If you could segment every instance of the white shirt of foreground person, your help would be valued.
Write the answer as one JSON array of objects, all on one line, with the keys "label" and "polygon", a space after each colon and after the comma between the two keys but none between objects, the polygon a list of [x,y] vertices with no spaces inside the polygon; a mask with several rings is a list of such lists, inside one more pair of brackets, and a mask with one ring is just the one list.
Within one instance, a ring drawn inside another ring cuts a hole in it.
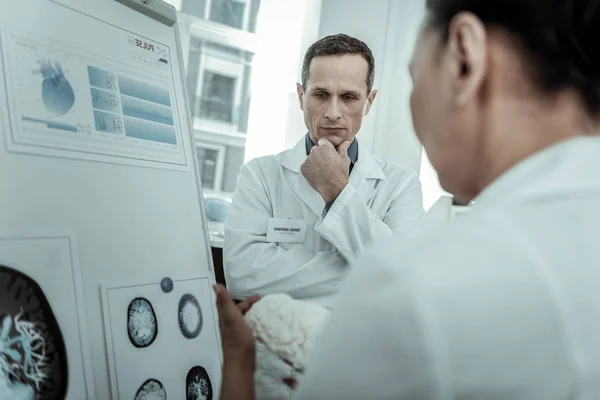
[{"label": "white shirt of foreground person", "polygon": [[600,400],[600,231],[600,137],[584,137],[559,143],[517,164],[481,193],[471,211],[436,231],[428,233],[407,248],[398,245],[393,238],[387,239],[358,260],[315,350],[309,358],[307,374],[300,382],[296,399],[418,399],[537,400]]},{"label": "white shirt of foreground person", "polygon": [[[300,167],[307,157],[305,142],[303,137],[295,147],[282,153],[253,160],[242,167],[226,225],[224,254],[225,276],[228,288],[234,298],[243,299],[255,293],[262,294],[285,293],[296,299],[307,299],[326,307],[330,305],[350,267],[349,263],[369,245],[399,229],[420,219],[423,214],[421,186],[415,173],[390,162],[382,162],[359,145],[357,161],[349,177],[348,183],[324,216],[325,203],[321,195],[311,187],[300,171]],[[306,227],[305,236],[301,242],[269,241],[269,229],[274,219],[289,219]]]}]

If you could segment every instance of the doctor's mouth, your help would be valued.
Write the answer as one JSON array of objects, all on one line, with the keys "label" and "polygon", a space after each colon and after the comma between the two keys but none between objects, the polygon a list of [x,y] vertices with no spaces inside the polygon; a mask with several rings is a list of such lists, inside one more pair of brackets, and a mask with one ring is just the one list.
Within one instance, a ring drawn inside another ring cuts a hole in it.
[{"label": "doctor's mouth", "polygon": [[326,132],[333,133],[341,132],[346,131],[346,128],[340,127],[321,127],[320,130],[322,130]]}]

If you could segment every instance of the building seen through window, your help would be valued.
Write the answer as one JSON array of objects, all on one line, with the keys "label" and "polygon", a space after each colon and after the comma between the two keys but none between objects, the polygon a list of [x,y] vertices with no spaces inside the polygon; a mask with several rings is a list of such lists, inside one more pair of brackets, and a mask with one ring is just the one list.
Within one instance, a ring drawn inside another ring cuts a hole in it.
[{"label": "building seen through window", "polygon": [[192,113],[198,160],[198,166],[204,191],[233,193],[239,169],[243,163],[251,97],[250,88],[254,50],[252,44],[255,38],[256,24],[261,0],[169,0],[178,9],[182,36],[188,36],[182,41],[187,63],[186,69],[189,100]]},{"label": "building seen through window", "polygon": [[254,33],[256,29],[256,20],[260,5],[260,0],[181,0],[181,12],[195,17],[219,23],[234,28]]},{"label": "building seen through window", "polygon": [[210,17],[211,20],[217,22],[239,29],[243,29],[244,16],[246,5],[244,1],[226,0],[213,1],[211,2]]},{"label": "building seen through window", "polygon": [[233,115],[235,106],[235,88],[236,78],[226,76],[211,72],[206,72],[203,80],[199,108],[195,113],[201,117],[230,123],[233,119]]},{"label": "building seen through window", "polygon": [[219,149],[210,149],[199,146],[197,150],[198,164],[200,175],[204,189],[211,190],[215,190],[217,185],[218,171],[220,159]]}]

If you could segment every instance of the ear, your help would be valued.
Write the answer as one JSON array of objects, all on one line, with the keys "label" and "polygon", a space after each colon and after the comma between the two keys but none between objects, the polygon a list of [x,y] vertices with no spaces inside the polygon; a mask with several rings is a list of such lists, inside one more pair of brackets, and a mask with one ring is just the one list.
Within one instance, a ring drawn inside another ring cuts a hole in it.
[{"label": "ear", "polygon": [[373,103],[378,93],[378,90],[374,90],[368,95],[365,109],[364,116],[367,116],[369,113]]},{"label": "ear", "polygon": [[487,57],[488,49],[486,28],[479,18],[469,12],[461,12],[452,19],[449,28],[448,49],[449,63],[448,68],[450,72],[451,85],[454,99],[457,105],[463,105],[476,97],[484,81],[487,70]]},{"label": "ear", "polygon": [[304,111],[303,108],[304,107],[303,103],[304,93],[304,89],[301,83],[297,83],[297,93],[300,106],[300,108],[303,112]]}]

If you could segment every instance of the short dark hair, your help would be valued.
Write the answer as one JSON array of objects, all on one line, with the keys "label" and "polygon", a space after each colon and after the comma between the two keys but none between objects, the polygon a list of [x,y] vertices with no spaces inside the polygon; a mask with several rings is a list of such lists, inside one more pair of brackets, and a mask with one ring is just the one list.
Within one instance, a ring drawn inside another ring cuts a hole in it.
[{"label": "short dark hair", "polygon": [[317,57],[328,56],[341,56],[347,54],[353,54],[362,56],[368,64],[368,70],[366,79],[367,89],[367,93],[370,93],[373,87],[375,75],[375,61],[371,49],[362,41],[353,37],[343,34],[337,34],[322,38],[310,46],[305,55],[302,67],[302,84],[306,89],[306,82],[308,82],[310,66],[313,59]]},{"label": "short dark hair", "polygon": [[579,92],[590,114],[596,117],[600,112],[600,49],[597,42],[600,37],[600,1],[596,0],[426,0],[431,25],[444,28],[444,42],[448,37],[449,25],[454,16],[461,12],[470,12],[477,16],[486,26],[494,26],[502,28],[516,38],[528,60],[527,67],[531,69],[533,80],[541,89],[554,92],[568,87],[573,88]]}]

